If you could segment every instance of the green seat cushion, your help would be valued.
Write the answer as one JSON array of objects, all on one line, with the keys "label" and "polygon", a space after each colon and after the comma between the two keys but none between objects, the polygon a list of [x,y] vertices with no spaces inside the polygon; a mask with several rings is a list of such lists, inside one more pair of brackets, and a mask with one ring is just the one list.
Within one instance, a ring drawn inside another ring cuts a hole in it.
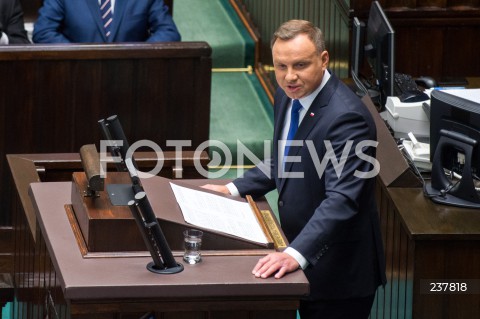
[{"label": "green seat cushion", "polygon": [[182,41],[206,41],[212,48],[212,59],[214,68],[236,68],[245,67],[254,63],[254,42],[231,6],[228,0],[175,0],[173,13],[175,22],[182,37]]},{"label": "green seat cushion", "polygon": [[[238,146],[239,142],[242,144],[258,158],[263,161],[265,152],[264,148],[266,144],[271,150],[271,143],[273,136],[273,109],[264,91],[260,86],[259,80],[255,74],[248,74],[243,72],[227,73],[212,73],[212,87],[211,104],[210,127],[210,140],[217,140],[226,145],[230,151],[232,156],[232,164],[238,164],[237,160]],[[252,162],[249,158],[245,158],[243,164],[251,164]]]}]

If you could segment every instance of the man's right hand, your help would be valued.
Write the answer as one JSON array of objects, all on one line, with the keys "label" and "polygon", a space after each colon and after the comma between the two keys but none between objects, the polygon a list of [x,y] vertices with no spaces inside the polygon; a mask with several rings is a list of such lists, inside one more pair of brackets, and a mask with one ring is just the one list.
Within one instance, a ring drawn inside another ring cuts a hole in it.
[{"label": "man's right hand", "polygon": [[204,186],[203,184],[201,187],[209,190],[222,193],[227,195],[231,195],[229,190],[228,189],[225,185],[205,184]]}]

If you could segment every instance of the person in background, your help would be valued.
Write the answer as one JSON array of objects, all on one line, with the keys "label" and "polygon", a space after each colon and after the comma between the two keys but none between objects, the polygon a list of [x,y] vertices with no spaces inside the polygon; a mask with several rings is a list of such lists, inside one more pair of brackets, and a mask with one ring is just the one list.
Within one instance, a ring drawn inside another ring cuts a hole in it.
[{"label": "person in background", "polygon": [[180,41],[181,37],[170,13],[168,8],[162,0],[49,0],[45,0],[39,11],[39,16],[34,25],[33,36],[33,43],[100,43],[123,42],[151,42]]},{"label": "person in background", "polygon": [[276,188],[278,192],[278,205],[281,226],[289,242],[289,246],[282,252],[271,253],[259,260],[252,270],[253,275],[258,278],[274,277],[279,279],[290,272],[303,269],[310,284],[310,294],[300,302],[299,312],[302,319],[365,319],[369,316],[377,288],[386,283],[384,252],[375,197],[375,177],[380,169],[376,157],[376,126],[367,108],[351,89],[338,79],[328,68],[329,56],[321,30],[308,21],[300,20],[291,20],[280,26],[272,40],[272,55],[276,79],[279,86],[274,98],[274,129],[272,158],[264,161],[227,185],[217,185],[207,184],[202,187],[226,194],[259,197]]},{"label": "person in background", "polygon": [[0,0],[0,45],[17,44],[30,44],[24,24],[23,11],[19,0]]}]

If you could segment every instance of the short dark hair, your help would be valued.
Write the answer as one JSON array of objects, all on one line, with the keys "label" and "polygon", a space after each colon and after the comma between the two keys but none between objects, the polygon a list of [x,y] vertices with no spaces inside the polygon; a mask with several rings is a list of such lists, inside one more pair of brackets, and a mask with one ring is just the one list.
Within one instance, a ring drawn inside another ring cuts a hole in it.
[{"label": "short dark hair", "polygon": [[319,54],[326,49],[325,46],[325,42],[323,33],[320,28],[316,27],[313,23],[305,20],[289,20],[281,25],[275,32],[272,38],[271,43],[272,48],[277,39],[285,40],[289,40],[294,38],[300,34],[306,34],[309,38],[315,45]]}]

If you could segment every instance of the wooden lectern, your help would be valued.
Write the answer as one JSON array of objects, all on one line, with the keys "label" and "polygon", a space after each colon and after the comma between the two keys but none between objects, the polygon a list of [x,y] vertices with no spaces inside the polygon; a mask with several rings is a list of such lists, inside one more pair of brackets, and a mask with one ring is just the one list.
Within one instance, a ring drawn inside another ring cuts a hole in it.
[{"label": "wooden lectern", "polygon": [[[292,273],[279,280],[274,278],[258,279],[250,273],[259,258],[275,249],[256,244],[223,234],[206,231],[201,262],[194,265],[185,264],[181,257],[183,253],[181,230],[191,226],[180,219],[175,199],[165,195],[169,179],[160,177],[142,179],[142,185],[147,193],[177,262],[184,264],[184,270],[175,274],[156,274],[147,270],[146,265],[153,259],[144,247],[140,238],[133,239],[137,227],[130,216],[115,216],[117,209],[101,211],[102,205],[91,206],[87,215],[82,216],[76,213],[71,194],[80,195],[75,188],[82,184],[82,172],[77,172],[71,181],[30,183],[29,193],[36,216],[35,257],[33,269],[28,268],[29,278],[16,275],[22,282],[28,281],[34,284],[22,285],[16,295],[19,303],[27,303],[20,314],[24,318],[34,318],[41,313],[40,317],[81,319],[92,318],[139,318],[153,312],[157,318],[256,318],[295,319],[300,298],[308,294],[309,284],[302,270]],[[21,178],[25,173],[25,167],[13,165],[13,155],[10,159],[13,175]],[[127,181],[128,177],[113,173],[107,177],[106,183]],[[207,181],[198,179],[181,182],[201,185]],[[266,202],[258,202],[261,211],[269,208]],[[22,261],[21,253],[16,258]]]},{"label": "wooden lectern", "polygon": [[[88,185],[85,173],[81,172],[73,173],[72,204],[66,208],[72,222],[78,224],[78,229],[82,231],[76,235],[84,253],[141,251],[145,250],[145,246],[128,206],[112,204],[111,195],[106,191],[98,192],[97,196],[86,196]],[[199,228],[194,225],[190,225],[185,221],[170,185],[170,179],[153,175],[151,178],[142,179],[142,184],[167,240],[172,250],[183,250],[183,231],[189,228]],[[217,254],[222,250],[259,250],[272,251],[275,247],[278,251],[286,248],[287,240],[281,230],[266,201],[262,200],[257,203],[261,209],[253,211],[269,241],[267,245],[254,242],[224,233],[220,233],[204,228],[200,228],[205,233],[202,245],[204,250],[213,251]],[[128,190],[131,183],[128,173],[115,173],[107,173],[107,185],[125,186]],[[184,186],[195,188],[206,183],[205,180],[182,180]],[[118,232],[124,234],[124,236],[118,236]],[[216,183],[227,183],[221,180]]]}]

